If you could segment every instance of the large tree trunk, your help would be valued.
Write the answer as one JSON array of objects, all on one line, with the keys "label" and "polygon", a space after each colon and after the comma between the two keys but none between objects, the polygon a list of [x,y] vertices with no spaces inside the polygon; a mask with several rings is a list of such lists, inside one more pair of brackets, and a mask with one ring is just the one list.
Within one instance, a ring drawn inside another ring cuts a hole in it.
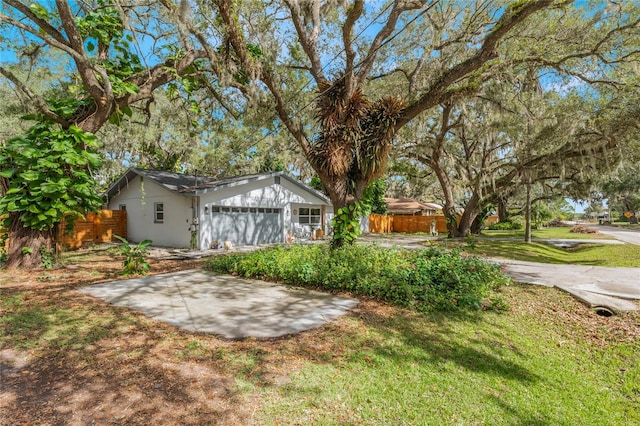
[{"label": "large tree trunk", "polygon": [[459,216],[455,208],[455,199],[453,193],[453,189],[449,179],[446,173],[437,162],[433,161],[429,165],[435,173],[438,179],[444,194],[445,205],[443,211],[447,225],[448,233],[448,238],[464,237],[468,236],[471,230],[472,224],[479,212],[479,197],[475,193],[465,207],[465,211]]},{"label": "large tree trunk", "polygon": [[526,187],[526,194],[525,217],[525,232],[524,241],[527,243],[531,243],[531,181],[529,180]]},{"label": "large tree trunk", "polygon": [[[349,194],[348,183],[345,179],[336,178],[332,178],[325,174],[323,177],[321,174],[321,179],[332,203],[334,214],[334,221],[340,221],[338,214],[338,210],[351,204],[356,200],[353,196]],[[334,230],[331,243],[331,249],[339,248],[347,244],[354,243],[339,232],[336,232],[336,227],[340,228],[340,223],[334,223]],[[346,222],[359,219],[352,214],[348,214]]]},{"label": "large tree trunk", "polygon": [[42,262],[42,250],[50,251],[55,249],[55,233],[53,229],[51,230],[40,231],[23,227],[19,213],[11,213],[10,216],[11,221],[8,232],[9,236],[9,249],[7,255],[7,260],[6,267],[10,269],[13,268],[40,269]]},{"label": "large tree trunk", "polygon": [[502,197],[498,197],[496,202],[497,206],[497,210],[499,219],[499,222],[506,222],[508,219],[508,215],[507,204],[506,200]]},{"label": "large tree trunk", "polygon": [[458,237],[466,237],[470,234],[472,225],[474,221],[480,212],[479,205],[479,198],[475,192],[465,206],[465,210],[461,216],[456,228],[456,233]]}]

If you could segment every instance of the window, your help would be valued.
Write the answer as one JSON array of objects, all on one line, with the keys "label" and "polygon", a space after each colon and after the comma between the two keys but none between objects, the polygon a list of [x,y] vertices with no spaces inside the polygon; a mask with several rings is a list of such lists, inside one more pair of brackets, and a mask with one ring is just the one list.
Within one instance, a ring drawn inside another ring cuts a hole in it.
[{"label": "window", "polygon": [[154,222],[157,223],[163,223],[164,219],[164,204],[162,203],[154,203]]},{"label": "window", "polygon": [[276,176],[274,179],[274,183],[279,185],[281,183],[280,176]]},{"label": "window", "polygon": [[219,213],[220,211],[220,207],[218,206],[212,206],[211,208],[211,212],[214,213]]},{"label": "window", "polygon": [[321,221],[321,208],[299,208],[299,223],[307,225],[319,225]]},{"label": "window", "polygon": [[120,204],[119,206],[119,210],[124,211],[126,211],[127,210],[126,205],[127,204]]}]

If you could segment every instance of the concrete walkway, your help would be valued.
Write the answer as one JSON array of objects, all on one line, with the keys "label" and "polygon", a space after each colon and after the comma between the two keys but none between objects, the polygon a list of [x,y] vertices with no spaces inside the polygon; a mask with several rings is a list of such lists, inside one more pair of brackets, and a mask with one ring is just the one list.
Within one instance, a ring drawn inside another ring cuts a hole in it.
[{"label": "concrete walkway", "polygon": [[201,270],[189,270],[179,272],[105,283],[83,288],[82,291],[116,305],[140,311],[148,316],[191,331],[211,333],[229,339],[240,339],[249,337],[272,338],[296,333],[318,327],[344,314],[360,302],[355,299],[339,297],[311,290],[284,286],[257,280],[243,279]]}]

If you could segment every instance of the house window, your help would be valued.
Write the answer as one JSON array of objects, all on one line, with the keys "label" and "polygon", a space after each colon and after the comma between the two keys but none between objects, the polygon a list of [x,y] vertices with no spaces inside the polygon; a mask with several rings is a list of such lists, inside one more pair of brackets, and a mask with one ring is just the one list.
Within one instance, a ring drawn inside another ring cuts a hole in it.
[{"label": "house window", "polygon": [[212,206],[211,208],[211,212],[214,213],[219,213],[220,211],[220,207],[218,206]]},{"label": "house window", "polygon": [[154,203],[154,222],[157,223],[163,223],[164,219],[164,204],[162,203]]},{"label": "house window", "polygon": [[119,210],[124,211],[126,211],[127,210],[126,205],[127,204],[120,204],[119,206]]},{"label": "house window", "polygon": [[281,183],[280,178],[280,176],[276,176],[274,179],[274,183],[279,185]]},{"label": "house window", "polygon": [[299,208],[299,223],[307,225],[319,225],[321,221],[321,208]]}]

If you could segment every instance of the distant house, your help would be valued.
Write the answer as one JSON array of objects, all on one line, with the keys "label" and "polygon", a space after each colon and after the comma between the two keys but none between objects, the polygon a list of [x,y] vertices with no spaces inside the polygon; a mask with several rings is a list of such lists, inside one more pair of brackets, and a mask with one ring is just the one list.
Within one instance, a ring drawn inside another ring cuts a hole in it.
[{"label": "distant house", "polygon": [[387,213],[390,215],[402,215],[425,216],[431,216],[439,214],[442,214],[443,207],[441,205],[433,203],[425,203],[409,198],[384,198],[384,200],[387,204]]},{"label": "distant house", "polygon": [[222,178],[217,178],[131,168],[108,189],[105,195],[109,210],[127,210],[128,238],[133,241],[151,239],[155,245],[174,247],[189,247],[192,242],[192,231],[196,233],[195,245],[202,250],[229,240],[235,245],[249,245],[284,242],[287,234],[295,227],[310,229],[325,229],[332,212],[330,201],[321,193],[282,172],[268,173]]}]

